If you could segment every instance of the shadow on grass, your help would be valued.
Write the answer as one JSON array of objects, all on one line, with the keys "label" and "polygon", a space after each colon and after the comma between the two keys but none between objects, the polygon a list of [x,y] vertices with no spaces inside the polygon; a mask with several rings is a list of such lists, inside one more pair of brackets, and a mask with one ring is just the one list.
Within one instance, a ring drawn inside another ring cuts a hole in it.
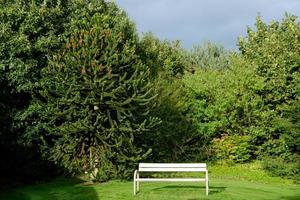
[{"label": "shadow on grass", "polygon": [[[153,189],[151,190],[158,191],[175,190],[180,189],[184,189],[185,191],[189,190],[187,191],[196,190],[200,190],[198,189],[205,191],[205,187],[203,186],[186,185],[180,185],[176,186],[170,185],[171,186],[166,186],[158,188]],[[209,189],[209,194],[214,194],[219,193],[225,191],[226,187],[220,187],[210,186]]]},{"label": "shadow on grass", "polygon": [[15,200],[38,200],[42,199],[61,200],[67,199],[78,200],[97,200],[100,198],[94,188],[94,185],[86,185],[82,180],[73,178],[71,179],[65,179],[58,179],[47,183],[30,185],[23,187],[18,188],[7,191],[0,194],[0,200],[4,199]]},{"label": "shadow on grass", "polygon": [[300,198],[300,193],[299,195],[291,196],[285,196],[280,198],[280,199],[285,200],[299,200]]}]

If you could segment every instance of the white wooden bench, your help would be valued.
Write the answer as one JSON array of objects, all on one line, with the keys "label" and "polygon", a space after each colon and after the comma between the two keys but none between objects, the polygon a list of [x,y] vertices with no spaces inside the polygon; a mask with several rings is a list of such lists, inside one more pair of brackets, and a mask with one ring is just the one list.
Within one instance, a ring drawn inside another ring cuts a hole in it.
[{"label": "white wooden bench", "polygon": [[[206,195],[208,195],[209,188],[208,181],[208,171],[206,163],[191,163],[187,164],[179,163],[140,163],[139,166],[138,170],[135,170],[134,175],[134,196],[139,190],[139,183],[142,182],[195,182],[205,182],[206,184]],[[140,176],[140,172],[201,172],[205,173],[205,178],[141,178]]]}]

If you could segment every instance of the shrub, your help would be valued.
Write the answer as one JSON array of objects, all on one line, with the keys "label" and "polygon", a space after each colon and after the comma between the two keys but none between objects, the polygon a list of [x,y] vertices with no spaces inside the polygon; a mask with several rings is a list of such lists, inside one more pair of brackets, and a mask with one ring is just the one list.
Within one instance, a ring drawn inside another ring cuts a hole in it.
[{"label": "shrub", "polygon": [[300,157],[296,155],[291,155],[289,160],[284,159],[279,157],[263,157],[262,160],[262,165],[265,170],[270,174],[274,176],[279,176],[285,178],[290,178],[296,180],[298,183],[300,180]]},{"label": "shrub", "polygon": [[292,154],[287,144],[283,138],[278,138],[280,139],[271,139],[267,141],[259,147],[259,152],[262,152],[262,155],[267,155],[271,157],[280,157],[284,159],[289,159],[289,158]]},{"label": "shrub", "polygon": [[213,147],[212,148],[214,152],[215,156],[216,159],[220,160],[224,160],[236,162],[236,163],[248,161],[251,157],[251,150],[252,150],[251,146],[249,142],[250,141],[250,137],[249,136],[245,136],[233,135],[231,136],[225,135],[220,138],[217,138],[213,139],[212,143]]}]

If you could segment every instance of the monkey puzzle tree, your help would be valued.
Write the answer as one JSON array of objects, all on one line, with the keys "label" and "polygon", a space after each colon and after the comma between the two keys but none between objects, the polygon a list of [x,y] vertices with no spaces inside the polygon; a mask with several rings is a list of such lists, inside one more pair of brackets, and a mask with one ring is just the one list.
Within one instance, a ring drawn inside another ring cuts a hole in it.
[{"label": "monkey puzzle tree", "polygon": [[147,115],[153,105],[152,101],[155,96],[152,91],[152,86],[149,81],[149,69],[140,61],[136,51],[137,35],[134,25],[123,12],[119,10],[115,4],[102,2],[103,9],[96,10],[86,5],[85,13],[81,13],[82,17],[73,22],[73,32],[67,40],[63,50],[55,55],[49,65],[43,69],[42,74],[41,89],[24,115],[31,125],[27,130],[27,136],[36,140],[45,156],[72,172],[79,173],[87,171],[95,178],[105,180],[118,175],[126,175],[127,169],[152,151],[144,146],[141,135],[149,130],[159,122],[157,118],[152,118]]}]

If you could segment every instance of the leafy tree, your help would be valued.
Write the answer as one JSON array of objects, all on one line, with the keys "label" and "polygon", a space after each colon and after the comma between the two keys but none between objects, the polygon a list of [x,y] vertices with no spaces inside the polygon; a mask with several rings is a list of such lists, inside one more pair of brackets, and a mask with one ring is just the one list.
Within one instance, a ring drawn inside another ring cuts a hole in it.
[{"label": "leafy tree", "polygon": [[177,162],[190,161],[188,162],[199,160],[199,154],[194,153],[201,151],[202,142],[200,139],[199,135],[195,134],[194,118],[193,114],[193,100],[190,92],[183,82],[181,77],[176,77],[170,76],[170,74],[166,72],[160,72],[158,76],[155,80],[154,88],[157,95],[156,102],[157,106],[152,110],[151,114],[160,118],[161,120],[161,124],[157,126],[152,135],[146,139],[148,141],[148,145],[153,147],[153,154],[148,160],[152,162]]},{"label": "leafy tree", "polygon": [[[268,25],[262,21],[259,16],[256,21],[256,30],[248,29],[248,34],[246,38],[241,38],[239,44],[243,59],[247,60],[257,66],[256,69],[256,74],[264,79],[264,87],[257,89],[256,93],[263,99],[263,103],[268,111],[267,119],[264,126],[269,127],[266,133],[268,142],[262,150],[264,152],[270,152],[277,151],[276,155],[290,156],[284,152],[295,151],[295,142],[299,140],[298,130],[283,128],[281,121],[295,121],[297,110],[295,106],[299,101],[300,61],[300,25],[295,16],[290,15],[286,15],[282,22],[278,22],[274,21]],[[280,153],[277,149],[287,149]],[[270,145],[276,148],[270,149]],[[295,112],[290,112],[295,108]]]},{"label": "leafy tree", "polygon": [[186,68],[186,63],[184,55],[185,53],[181,46],[179,41],[169,42],[171,41],[161,41],[157,38],[151,33],[146,33],[142,38],[138,45],[140,57],[145,64],[150,67],[150,75],[154,78],[158,76],[160,72],[164,72],[169,74],[171,76],[178,76],[183,75]]},{"label": "leafy tree", "polygon": [[[69,1],[20,1],[5,1],[0,1],[0,83],[1,87],[0,96],[0,148],[2,161],[0,166],[1,170],[7,172],[5,175],[7,181],[15,179],[33,180],[43,172],[42,166],[39,159],[39,155],[34,146],[29,146],[21,140],[24,128],[24,124],[16,118],[16,114],[27,108],[32,95],[35,94],[39,86],[39,81],[41,77],[40,70],[47,65],[48,58],[61,47],[61,41],[62,35],[65,30],[64,24],[68,23],[69,7]],[[52,174],[48,171],[42,177]]]},{"label": "leafy tree", "polygon": [[223,46],[219,45],[210,42],[206,42],[202,45],[197,45],[193,46],[192,50],[187,54],[186,58],[190,64],[192,68],[197,68],[199,67],[205,69],[225,69],[229,67],[230,65],[230,60],[229,58],[230,52],[226,50]]},{"label": "leafy tree", "polygon": [[[232,56],[231,59],[232,67],[223,70],[213,69],[205,69],[201,68],[197,70],[195,74],[187,74],[183,80],[193,93],[194,105],[194,110],[196,121],[197,133],[204,136],[206,143],[206,153],[208,157],[215,156],[213,150],[219,147],[211,147],[211,140],[224,137],[238,140],[231,143],[235,144],[239,143],[240,136],[252,135],[253,132],[264,132],[264,126],[261,126],[262,118],[261,114],[264,110],[261,98],[255,94],[255,88],[264,87],[263,79],[255,75],[255,71],[251,64],[246,62],[237,56]],[[250,142],[247,151],[252,156],[254,153],[250,147]]]},{"label": "leafy tree", "polygon": [[151,33],[148,33],[143,35],[139,43],[139,54],[142,61],[149,66],[150,70],[151,81],[154,83],[154,93],[158,95],[155,100],[156,106],[150,114],[161,119],[160,125],[153,131],[153,135],[147,135],[150,137],[146,137],[147,144],[152,147],[153,150],[151,156],[146,160],[153,162],[153,161],[160,162],[175,162],[196,160],[193,151],[200,151],[201,142],[199,142],[198,137],[194,137],[194,130],[192,110],[192,100],[188,90],[182,81],[182,78],[187,69],[187,62],[185,56],[186,52],[180,45],[179,41],[162,41],[157,38]]},{"label": "leafy tree", "polygon": [[22,1],[16,0],[18,1],[1,1],[0,19],[1,29],[0,35],[1,41],[0,52],[0,68],[6,70],[7,77],[10,85],[12,85],[16,91],[28,93],[34,92],[38,86],[41,68],[47,65],[48,58],[61,47],[61,37],[65,30],[64,24],[68,23],[69,5],[69,1]]},{"label": "leafy tree", "polygon": [[[248,147],[244,146],[246,152],[250,153],[250,158],[264,155],[271,156],[279,156],[287,160],[296,158],[291,154],[298,152],[298,146],[297,142],[299,137],[297,123],[299,95],[299,24],[294,16],[287,16],[281,23],[275,21],[269,25],[263,23],[259,17],[257,20],[256,31],[249,29],[247,38],[240,40],[240,45],[241,55],[232,55],[229,59],[230,66],[221,71],[214,68],[202,68],[193,75],[189,74],[185,77],[186,84],[191,88],[195,95],[196,113],[198,127],[198,132],[208,137],[208,141],[214,139],[217,141],[222,141],[229,137],[232,144],[238,144],[239,136],[250,136]],[[218,145],[212,148],[218,148]]]}]

